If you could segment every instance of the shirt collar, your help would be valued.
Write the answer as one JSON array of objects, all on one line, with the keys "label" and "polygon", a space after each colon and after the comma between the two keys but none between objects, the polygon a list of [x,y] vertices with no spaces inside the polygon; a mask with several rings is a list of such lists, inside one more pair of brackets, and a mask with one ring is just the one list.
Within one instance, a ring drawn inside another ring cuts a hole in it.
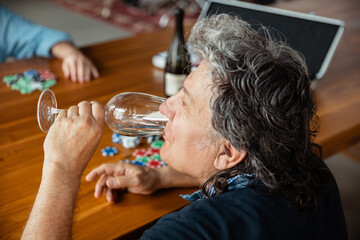
[{"label": "shirt collar", "polygon": [[[227,181],[228,185],[227,190],[230,191],[236,189],[244,188],[250,184],[254,180],[255,176],[254,174],[241,174],[230,178]],[[181,195],[180,196],[186,200],[192,202],[199,200],[201,200],[206,198],[208,197],[204,195],[201,190],[199,190],[191,194]],[[211,187],[208,193],[211,198],[215,195],[216,195],[214,187]]]}]

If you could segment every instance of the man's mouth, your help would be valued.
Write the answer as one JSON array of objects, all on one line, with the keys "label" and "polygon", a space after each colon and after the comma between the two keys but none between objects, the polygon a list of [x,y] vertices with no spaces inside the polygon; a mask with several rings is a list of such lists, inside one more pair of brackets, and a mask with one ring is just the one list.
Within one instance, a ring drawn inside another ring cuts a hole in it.
[{"label": "man's mouth", "polygon": [[166,135],[165,130],[162,136],[166,142],[166,137],[167,139]]},{"label": "man's mouth", "polygon": [[164,139],[164,141],[169,141],[169,137],[167,133],[168,133],[168,127],[166,126],[164,130],[163,135],[162,135]]}]

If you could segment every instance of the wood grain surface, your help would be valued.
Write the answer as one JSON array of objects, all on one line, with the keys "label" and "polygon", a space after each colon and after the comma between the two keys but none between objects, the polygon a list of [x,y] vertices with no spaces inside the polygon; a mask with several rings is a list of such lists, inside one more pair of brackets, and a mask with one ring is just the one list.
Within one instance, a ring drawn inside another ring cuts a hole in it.
[{"label": "wood grain surface", "polygon": [[[329,156],[360,140],[360,5],[358,0],[294,0],[292,1],[278,1],[272,6],[303,12],[315,11],[317,15],[344,20],[346,24],[344,34],[327,71],[316,87],[316,91],[321,127],[317,142],[324,146],[325,156]],[[83,48],[84,53],[94,60],[101,73],[101,77],[89,83],[75,84],[63,78],[60,61],[36,58],[9,63],[0,64],[0,77],[30,69],[48,68],[58,76],[58,84],[52,88],[57,97],[59,108],[67,108],[83,100],[96,100],[105,105],[110,98],[120,92],[131,91],[143,92],[163,96],[163,71],[152,67],[151,58],[154,54],[167,49],[172,36],[172,28],[131,38],[114,41]],[[40,183],[43,159],[42,145],[46,135],[39,130],[36,118],[36,109],[39,91],[26,95],[13,91],[1,82],[0,89],[0,239],[19,239],[24,225],[28,217]],[[108,204],[104,198],[98,199],[93,198],[94,183],[87,183],[83,177],[81,183],[75,214],[73,233],[74,239],[96,239],[133,238],[137,236],[148,226],[162,216],[185,206],[188,203],[177,195],[192,192],[195,189],[173,189],[160,191],[152,195],[146,196],[124,193],[117,204]],[[120,153],[113,157],[102,157],[100,150],[106,146],[115,146],[111,140],[111,131],[105,126],[104,135],[94,156],[85,170],[85,175],[93,168],[105,162],[114,162],[130,157],[132,150],[124,149],[117,145]],[[148,147],[144,142],[140,147]]]}]

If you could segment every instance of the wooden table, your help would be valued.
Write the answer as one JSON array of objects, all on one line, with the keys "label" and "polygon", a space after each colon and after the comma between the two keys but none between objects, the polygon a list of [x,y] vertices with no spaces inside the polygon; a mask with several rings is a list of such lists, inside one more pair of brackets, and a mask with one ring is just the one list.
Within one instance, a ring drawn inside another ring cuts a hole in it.
[{"label": "wooden table", "polygon": [[[305,1],[279,1],[273,6],[305,12],[315,11],[319,15],[341,19],[346,22],[345,32],[328,70],[324,77],[318,83],[316,89],[321,125],[321,131],[317,141],[324,146],[326,157],[360,140],[360,11],[358,0],[323,0],[315,1],[307,0]],[[0,238],[9,239],[19,239],[36,195],[41,177],[43,154],[42,146],[45,135],[38,127],[36,117],[36,105],[40,92],[23,95],[6,87],[4,83],[0,83],[0,234]],[[110,42],[84,48],[84,52],[94,60],[101,72],[101,78],[86,84],[74,84],[63,78],[59,61],[37,58],[0,65],[0,77],[20,72],[30,68],[48,68],[59,76],[58,83],[53,89],[57,97],[59,108],[67,108],[83,100],[96,100],[104,104],[117,93],[125,91],[138,91],[163,96],[163,72],[151,66],[151,56],[167,48],[172,35],[172,30],[165,30],[132,38]],[[78,200],[73,231],[74,239],[98,239],[131,238],[137,235],[163,215],[181,208],[188,203],[177,196],[181,193],[190,193],[195,189],[174,189],[160,191],[150,196],[144,196],[125,193],[119,203],[113,205],[106,203],[105,198],[97,199],[93,198],[94,183],[88,183],[82,178]],[[119,147],[120,152],[116,157],[101,157],[100,149],[109,145],[114,145],[111,141],[111,131],[106,127],[100,145],[85,171],[85,175],[93,168],[105,162],[114,162],[130,156],[132,151]]]}]

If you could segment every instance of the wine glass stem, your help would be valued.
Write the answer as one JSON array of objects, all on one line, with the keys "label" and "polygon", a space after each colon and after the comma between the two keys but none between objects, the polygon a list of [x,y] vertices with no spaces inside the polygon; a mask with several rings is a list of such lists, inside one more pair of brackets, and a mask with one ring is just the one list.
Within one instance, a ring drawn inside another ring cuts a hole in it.
[{"label": "wine glass stem", "polygon": [[57,114],[61,112],[62,111],[64,111],[64,109],[59,109],[51,107],[51,114]]}]

